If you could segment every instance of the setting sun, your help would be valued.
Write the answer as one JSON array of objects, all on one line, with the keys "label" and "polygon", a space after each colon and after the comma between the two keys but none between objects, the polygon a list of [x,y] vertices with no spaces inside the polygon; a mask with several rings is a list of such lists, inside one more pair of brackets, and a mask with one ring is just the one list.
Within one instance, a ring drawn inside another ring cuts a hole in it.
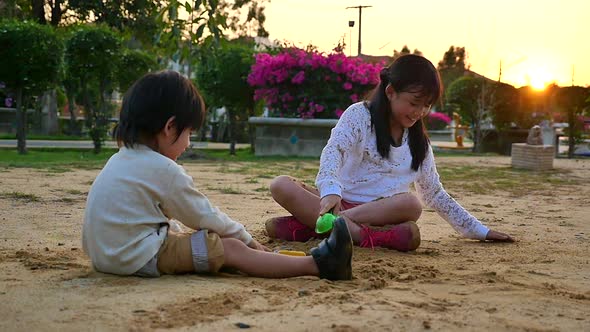
[{"label": "setting sun", "polygon": [[551,80],[550,75],[546,72],[541,70],[537,70],[537,71],[532,72],[529,77],[530,81],[530,85],[533,89],[538,90],[543,90]]}]

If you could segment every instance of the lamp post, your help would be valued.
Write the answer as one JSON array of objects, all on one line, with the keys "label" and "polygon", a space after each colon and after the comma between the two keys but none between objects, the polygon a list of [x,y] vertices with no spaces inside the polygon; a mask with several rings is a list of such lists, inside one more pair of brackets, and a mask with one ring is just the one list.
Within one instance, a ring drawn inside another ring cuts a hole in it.
[{"label": "lamp post", "polygon": [[[359,23],[358,42],[358,56],[362,55],[361,50],[361,36],[362,16],[362,9],[365,8],[369,8],[373,6],[366,6],[360,5],[358,6],[354,6],[346,7],[346,9],[358,9],[359,13],[359,20],[358,18]],[[353,27],[350,24],[350,22],[353,22],[353,26],[355,21],[349,21],[349,27]]]},{"label": "lamp post", "polygon": [[352,46],[351,48],[352,42],[352,27],[354,27],[355,23],[355,21],[354,20],[350,20],[348,21],[349,31],[349,58],[351,55]]}]

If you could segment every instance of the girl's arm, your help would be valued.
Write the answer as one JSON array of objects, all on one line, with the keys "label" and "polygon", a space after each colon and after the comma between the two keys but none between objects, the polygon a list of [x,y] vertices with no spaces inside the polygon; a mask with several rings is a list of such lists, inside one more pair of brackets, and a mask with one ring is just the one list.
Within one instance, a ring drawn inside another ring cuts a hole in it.
[{"label": "girl's arm", "polygon": [[476,218],[467,211],[446,192],[441,184],[434,160],[432,149],[430,146],[427,154],[418,172],[418,176],[415,184],[417,192],[423,202],[428,206],[432,208],[458,232],[468,238],[481,240],[485,240],[488,233],[489,229],[485,226]]},{"label": "girl's arm", "polygon": [[[327,144],[322,151],[319,169],[316,179],[316,185],[322,198],[328,195],[337,195],[342,197],[342,186],[339,180],[339,173],[344,161],[347,152],[352,150],[352,147],[359,142],[368,128],[370,129],[370,114],[363,104],[359,103],[352,105],[343,113],[336,126],[332,129],[330,137]],[[349,156],[353,158],[358,156]],[[362,159],[362,156],[357,157]]]},{"label": "girl's arm", "polygon": [[192,177],[187,174],[182,167],[178,166],[180,170],[173,178],[169,188],[169,192],[168,196],[163,198],[164,202],[160,206],[168,218],[172,218],[178,220],[188,227],[196,230],[203,229],[207,229],[217,234],[221,237],[229,237],[238,239],[247,245],[251,244],[252,238],[243,225],[235,221],[210,203],[206,196],[204,195],[195,188]]}]

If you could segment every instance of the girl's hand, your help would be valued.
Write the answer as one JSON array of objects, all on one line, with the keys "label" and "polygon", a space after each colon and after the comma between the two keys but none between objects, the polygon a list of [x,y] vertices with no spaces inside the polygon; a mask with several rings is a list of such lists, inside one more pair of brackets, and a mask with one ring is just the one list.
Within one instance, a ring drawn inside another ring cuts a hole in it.
[{"label": "girl's hand", "polygon": [[515,240],[510,236],[506,234],[499,232],[491,230],[490,229],[486,236],[486,240],[488,240],[498,242],[514,242]]},{"label": "girl's hand", "polygon": [[340,207],[341,197],[337,195],[328,195],[324,197],[323,197],[320,202],[320,208],[319,215],[321,216],[326,213],[333,209],[332,213],[335,215],[338,215],[340,211]]},{"label": "girl's hand", "polygon": [[267,247],[259,243],[257,240],[253,239],[252,240],[248,246],[249,247],[256,250],[270,252],[271,250]]}]

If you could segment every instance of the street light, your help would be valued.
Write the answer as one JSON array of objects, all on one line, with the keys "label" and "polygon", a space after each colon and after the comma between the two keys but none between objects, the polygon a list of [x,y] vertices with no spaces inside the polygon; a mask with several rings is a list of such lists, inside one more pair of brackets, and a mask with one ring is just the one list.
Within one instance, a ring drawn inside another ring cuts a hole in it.
[{"label": "street light", "polygon": [[[362,15],[362,9],[365,8],[369,8],[373,6],[366,6],[360,5],[358,6],[354,6],[346,7],[346,9],[357,9],[358,7],[359,13],[359,23],[358,42],[358,55],[359,57],[362,53],[361,52],[361,35]],[[352,26],[354,25],[354,21],[353,21],[349,21],[349,27],[353,27]],[[352,22],[353,25],[351,26],[351,22]]]},{"label": "street light", "polygon": [[348,21],[349,31],[349,57],[351,56],[352,42],[352,27],[354,27],[355,23],[355,21],[354,20],[350,20]]}]

